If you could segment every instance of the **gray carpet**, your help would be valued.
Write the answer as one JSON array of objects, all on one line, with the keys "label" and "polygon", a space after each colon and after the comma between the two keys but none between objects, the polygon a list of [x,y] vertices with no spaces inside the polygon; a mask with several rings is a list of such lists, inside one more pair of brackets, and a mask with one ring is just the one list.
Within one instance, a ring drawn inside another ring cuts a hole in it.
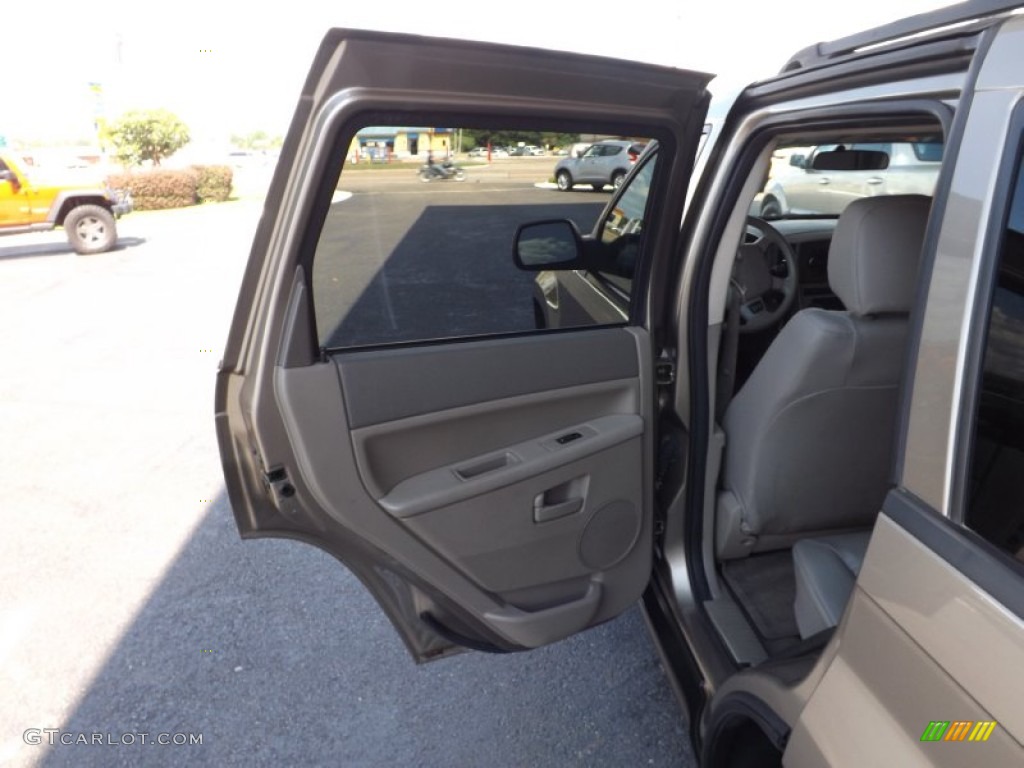
[{"label": "gray carpet", "polygon": [[742,559],[727,561],[722,568],[723,578],[753,622],[759,634],[766,640],[781,640],[799,636],[792,605],[795,595],[795,581],[791,550],[780,551],[754,555]]}]

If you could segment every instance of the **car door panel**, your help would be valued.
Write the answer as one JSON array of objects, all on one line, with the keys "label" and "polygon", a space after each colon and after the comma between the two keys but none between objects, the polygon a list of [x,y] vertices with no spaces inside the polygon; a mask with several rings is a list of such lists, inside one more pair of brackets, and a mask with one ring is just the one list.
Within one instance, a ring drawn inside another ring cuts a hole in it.
[{"label": "car door panel", "polygon": [[650,335],[641,327],[610,327],[477,338],[434,338],[395,346],[318,350],[309,261],[315,251],[318,222],[330,205],[340,158],[360,125],[379,125],[381,111],[398,110],[410,123],[536,119],[618,126],[661,139],[664,162],[660,224],[651,227],[649,249],[669,259],[708,99],[705,75],[592,57],[406,36],[335,30],[325,38],[306,83],[268,198],[243,284],[217,387],[217,423],[227,487],[241,535],[290,537],[319,546],[345,563],[370,589],[418,661],[439,658],[458,645],[504,651],[538,647],[615,616],[641,596],[651,566],[654,380]]},{"label": "car door panel", "polygon": [[242,537],[289,537],[321,547],[345,563],[372,592],[417,660],[437,658],[460,646],[511,651],[544,645],[609,619],[637,600],[649,580],[653,519],[651,492],[654,383],[650,335],[639,326],[466,338],[431,337],[398,346],[318,350],[309,260],[315,255],[318,223],[329,211],[338,171],[355,130],[397,110],[410,124],[544,120],[577,125],[614,125],[663,140],[663,222],[651,229],[649,248],[669,259],[708,99],[707,76],[589,56],[375,33],[333,31],[318,51],[268,196],[217,381],[217,425],[228,493]]},{"label": "car door panel", "polygon": [[[1017,690],[1011,691],[1002,683],[1007,669],[1018,669],[1024,660],[1020,639],[1024,630],[1024,621],[978,584],[889,517],[882,516],[876,529],[876,537],[862,573],[861,587],[944,672],[961,687],[972,693],[988,714],[1016,739],[1024,744],[1024,715]],[[923,521],[927,513],[923,510],[910,511],[904,503],[903,519],[914,515]],[[936,533],[943,524],[934,519],[931,526]],[[964,626],[972,627],[969,635],[957,630]],[[968,552],[960,552],[961,563],[967,560]],[[891,502],[886,506],[895,511],[897,503]]]},{"label": "car door panel", "polygon": [[[301,459],[293,484],[309,489],[329,516],[346,530],[355,530],[401,562],[407,558],[433,582],[484,590],[497,599],[485,612],[508,641],[529,646],[547,643],[617,614],[633,601],[646,582],[650,566],[650,525],[643,479],[650,452],[643,427],[650,419],[650,399],[642,396],[639,378],[611,379],[606,386],[565,387],[515,398],[480,402],[480,390],[466,389],[467,406],[385,422],[387,433],[400,445],[403,432],[420,430],[435,439],[425,467],[399,456],[400,469],[378,470],[366,446],[366,433],[380,436],[379,424],[347,433],[346,389],[326,385],[346,363],[333,361],[315,366],[278,370],[276,390],[295,455]],[[607,366],[608,376],[640,368],[646,340],[642,332],[624,329],[586,331],[606,339],[605,354],[627,358]],[[494,356],[493,344],[461,345],[459,355],[484,362]],[[554,402],[540,423],[514,418],[525,404],[532,413],[548,397]],[[538,355],[544,363],[531,378],[538,390],[561,373],[549,374],[551,355]],[[534,340],[558,351],[568,336],[552,335]],[[377,447],[376,461],[388,465],[390,453]],[[432,365],[432,356],[411,354],[424,365]],[[558,439],[578,433],[580,437],[559,444]],[[412,445],[425,446],[430,438],[420,437]]]},{"label": "car door panel", "polygon": [[[372,424],[441,411],[457,406],[596,382],[637,377],[638,373],[634,336],[622,329],[597,329],[593,332],[553,334],[543,339],[529,336],[490,341],[427,345],[399,350],[355,351],[334,357],[346,393],[349,426],[355,429]],[[537,344],[543,344],[546,359],[538,371],[536,364]]]},{"label": "car door panel", "polygon": [[[792,732],[785,754],[786,765],[856,766],[874,764],[910,765],[1018,765],[1024,728],[1019,701],[1006,699],[1007,686],[997,681],[1024,662],[1019,641],[1024,624],[996,600],[927,547],[885,513],[878,520],[856,586],[837,634],[837,650]],[[932,722],[948,722],[953,739],[964,733],[963,743],[935,743],[923,737]],[[979,723],[998,723],[983,741],[970,737]],[[953,723],[971,723],[954,731]],[[846,728],[835,728],[836,721],[848,724]]]},{"label": "car door panel", "polygon": [[[474,472],[487,454],[546,433],[555,428],[565,431],[600,414],[625,413],[637,408],[641,400],[637,378],[631,378],[570,387],[454,408],[442,412],[396,420],[352,430],[357,462],[366,485],[376,497],[381,498],[404,480],[428,471],[439,460],[434,454],[441,450],[444,461],[473,479],[486,478],[487,473]],[[455,431],[459,435],[458,443],[450,438]]]}]

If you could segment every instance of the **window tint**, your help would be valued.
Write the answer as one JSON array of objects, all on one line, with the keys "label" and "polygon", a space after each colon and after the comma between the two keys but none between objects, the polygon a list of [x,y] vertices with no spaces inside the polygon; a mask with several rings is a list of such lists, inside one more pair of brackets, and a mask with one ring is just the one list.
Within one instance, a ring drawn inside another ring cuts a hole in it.
[{"label": "window tint", "polygon": [[625,292],[630,291],[642,241],[648,201],[658,156],[657,152],[652,152],[624,190],[613,209],[607,214],[601,226],[600,237],[602,243],[609,247],[615,266],[613,270],[599,273],[601,277]]},{"label": "window tint", "polygon": [[1024,562],[1024,166],[1018,170],[1011,205],[1011,210],[999,255],[998,274],[987,331],[981,390],[972,449],[971,482],[965,519],[967,525],[994,544]]},{"label": "window tint", "polygon": [[893,147],[891,143],[861,143],[849,145],[849,149],[879,152],[883,152],[891,157],[893,153]]},{"label": "window tint", "polygon": [[[838,218],[850,202],[861,197],[910,194],[932,196],[941,168],[942,146],[941,141],[915,142],[919,135],[885,141],[846,143],[829,142],[825,137],[816,137],[822,143],[810,144],[798,139],[776,147],[765,186],[750,210],[768,219],[826,216]],[[839,155],[849,151],[862,154]],[[884,157],[877,155],[866,153],[883,153]]]},{"label": "window tint", "polygon": [[[533,331],[544,325],[551,274],[559,281],[574,279],[573,272],[539,273],[518,270],[513,260],[513,239],[520,224],[567,218],[584,234],[590,234],[613,193],[595,190],[590,182],[562,192],[552,183],[558,158],[549,156],[471,157],[468,153],[478,145],[570,146],[580,140],[580,134],[404,126],[367,126],[339,154],[340,175],[313,256],[313,301],[320,346],[333,349]],[[605,230],[639,231],[649,178],[644,180],[643,201],[633,202],[640,188],[627,195],[622,222],[616,219]],[[558,320],[565,327],[613,321],[582,313],[569,318],[564,308]],[[631,276],[637,249],[620,249]],[[618,287],[627,313],[629,280]]]},{"label": "window tint", "polygon": [[938,162],[942,160],[943,156],[944,145],[940,142],[914,142],[912,145],[916,159],[923,162]]}]

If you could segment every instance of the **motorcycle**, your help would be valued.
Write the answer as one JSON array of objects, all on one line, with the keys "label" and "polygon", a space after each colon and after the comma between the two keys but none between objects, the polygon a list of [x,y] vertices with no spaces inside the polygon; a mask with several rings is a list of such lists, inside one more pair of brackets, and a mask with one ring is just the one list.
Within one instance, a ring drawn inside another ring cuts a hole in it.
[{"label": "motorcycle", "polygon": [[450,160],[447,160],[440,164],[433,164],[427,163],[422,166],[418,173],[419,178],[422,182],[427,183],[436,180],[453,180],[459,182],[464,181],[466,177],[466,173],[462,168],[458,167]]}]

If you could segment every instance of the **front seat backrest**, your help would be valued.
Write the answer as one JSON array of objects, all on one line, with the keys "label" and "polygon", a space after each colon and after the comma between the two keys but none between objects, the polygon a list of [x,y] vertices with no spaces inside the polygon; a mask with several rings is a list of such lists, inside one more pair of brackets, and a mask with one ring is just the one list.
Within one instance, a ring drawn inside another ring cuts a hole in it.
[{"label": "front seat backrest", "polygon": [[788,546],[799,538],[867,526],[873,522],[888,488],[900,382],[903,373],[908,316],[916,292],[917,274],[931,199],[917,194],[859,199],[849,205],[838,220],[829,251],[829,284],[847,311],[801,310],[784,327],[727,409],[723,422],[727,440],[716,522],[718,556],[725,559]]}]

